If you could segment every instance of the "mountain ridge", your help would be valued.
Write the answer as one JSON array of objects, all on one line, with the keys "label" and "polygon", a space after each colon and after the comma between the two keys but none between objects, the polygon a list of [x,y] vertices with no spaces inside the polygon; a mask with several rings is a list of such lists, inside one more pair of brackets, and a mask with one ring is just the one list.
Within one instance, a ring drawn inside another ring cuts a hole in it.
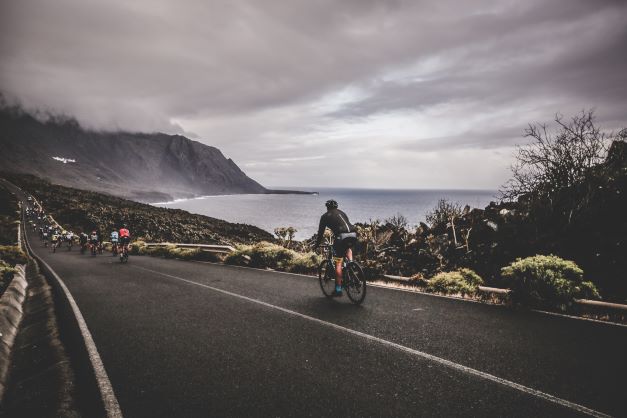
[{"label": "mountain ridge", "polygon": [[83,129],[75,119],[53,116],[43,121],[15,107],[0,108],[0,162],[4,171],[36,175],[61,185],[100,192],[144,202],[169,200],[206,195],[237,194],[242,193],[264,194],[273,192],[247,176],[232,159],[225,157],[219,149],[182,136],[160,133],[108,132]]}]

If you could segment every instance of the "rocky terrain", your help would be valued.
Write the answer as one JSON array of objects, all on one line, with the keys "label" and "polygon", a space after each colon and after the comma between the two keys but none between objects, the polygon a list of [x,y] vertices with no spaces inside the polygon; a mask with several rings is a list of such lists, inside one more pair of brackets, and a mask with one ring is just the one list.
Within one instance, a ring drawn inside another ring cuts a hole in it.
[{"label": "rocky terrain", "polygon": [[61,185],[102,192],[139,201],[152,202],[203,195],[250,193],[269,193],[267,189],[247,176],[232,160],[225,157],[219,149],[189,139],[183,136],[157,133],[101,132],[85,130],[73,119],[51,118],[44,122],[25,113],[18,108],[2,107],[0,102],[0,165],[3,171],[32,174]]},{"label": "rocky terrain", "polygon": [[15,245],[17,238],[17,226],[15,222],[19,219],[18,210],[18,203],[15,196],[0,185],[0,245]]},{"label": "rocky terrain", "polygon": [[45,210],[53,216],[62,226],[75,232],[98,230],[107,237],[112,230],[120,228],[123,223],[127,223],[134,239],[150,242],[167,242],[221,244],[229,245],[241,243],[251,243],[263,240],[273,240],[272,234],[251,225],[230,223],[225,221],[205,216],[192,214],[182,210],[161,208],[103,194],[55,185],[31,175],[20,175],[0,173],[0,177],[4,177],[39,199]]}]

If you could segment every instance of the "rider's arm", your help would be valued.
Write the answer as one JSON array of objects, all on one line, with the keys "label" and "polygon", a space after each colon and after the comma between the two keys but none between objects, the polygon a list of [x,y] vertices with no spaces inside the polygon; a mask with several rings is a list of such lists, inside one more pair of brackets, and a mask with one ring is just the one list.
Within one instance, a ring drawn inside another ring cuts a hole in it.
[{"label": "rider's arm", "polygon": [[320,220],[315,247],[318,247],[322,242],[324,235],[325,230],[327,225],[326,224],[326,219],[324,215],[320,218]]}]

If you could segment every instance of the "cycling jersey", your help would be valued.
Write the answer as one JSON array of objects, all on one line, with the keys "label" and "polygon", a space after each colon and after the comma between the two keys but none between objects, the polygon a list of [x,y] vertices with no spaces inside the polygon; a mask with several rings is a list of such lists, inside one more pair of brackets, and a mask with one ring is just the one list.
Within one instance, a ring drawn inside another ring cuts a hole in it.
[{"label": "cycling jersey", "polygon": [[90,241],[95,242],[99,241],[98,240],[98,238],[97,234],[92,234],[90,237]]},{"label": "cycling jersey", "polygon": [[334,236],[333,247],[336,262],[341,261],[344,256],[348,255],[348,250],[357,244],[357,236],[355,227],[349,222],[348,217],[343,211],[336,208],[329,210],[321,217],[317,236],[316,247],[320,245],[324,237],[324,232],[327,227],[331,230]]},{"label": "cycling jersey", "polygon": [[118,240],[118,233],[117,231],[113,231],[111,234],[111,242],[117,242]]},{"label": "cycling jersey", "polygon": [[323,240],[324,232],[327,227],[331,229],[335,237],[341,239],[340,234],[347,233],[352,233],[356,231],[355,227],[349,222],[348,217],[344,212],[338,209],[331,209],[321,216],[319,225],[317,241],[315,246],[319,246]]},{"label": "cycling jersey", "polygon": [[128,238],[130,237],[130,233],[128,229],[124,228],[121,228],[119,232],[119,236],[123,238]]}]

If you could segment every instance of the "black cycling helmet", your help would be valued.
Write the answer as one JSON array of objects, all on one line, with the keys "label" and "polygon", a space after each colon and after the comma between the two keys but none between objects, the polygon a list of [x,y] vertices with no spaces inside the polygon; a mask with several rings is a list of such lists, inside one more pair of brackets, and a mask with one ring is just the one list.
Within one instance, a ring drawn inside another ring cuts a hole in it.
[{"label": "black cycling helmet", "polygon": [[325,204],[328,210],[329,209],[334,209],[338,208],[338,204],[335,200],[331,199],[332,200],[328,200]]}]

